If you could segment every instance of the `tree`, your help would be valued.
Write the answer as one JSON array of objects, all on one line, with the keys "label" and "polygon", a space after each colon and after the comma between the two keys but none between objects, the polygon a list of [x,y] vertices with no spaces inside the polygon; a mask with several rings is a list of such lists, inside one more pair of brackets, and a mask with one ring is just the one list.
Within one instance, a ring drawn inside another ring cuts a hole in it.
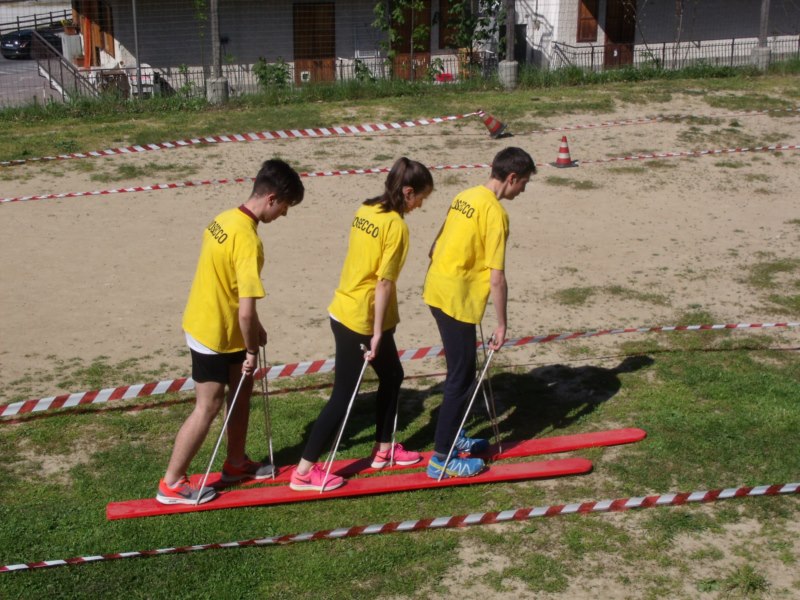
[{"label": "tree", "polygon": [[475,52],[483,44],[496,38],[504,12],[503,0],[454,0],[450,5],[450,9],[448,22],[455,21],[455,25],[450,42],[458,48],[466,48],[468,52],[468,60],[470,64],[475,64]]},{"label": "tree", "polygon": [[[426,42],[430,36],[430,24],[418,21],[418,15],[423,13],[426,8],[426,0],[385,0],[377,3],[374,8],[375,20],[372,25],[387,33],[387,39],[381,45],[386,53],[389,68],[393,70],[394,60],[398,53],[397,49],[405,41],[409,42],[412,59],[414,52],[426,49]],[[404,40],[399,30],[405,23],[410,20],[411,39]]]}]

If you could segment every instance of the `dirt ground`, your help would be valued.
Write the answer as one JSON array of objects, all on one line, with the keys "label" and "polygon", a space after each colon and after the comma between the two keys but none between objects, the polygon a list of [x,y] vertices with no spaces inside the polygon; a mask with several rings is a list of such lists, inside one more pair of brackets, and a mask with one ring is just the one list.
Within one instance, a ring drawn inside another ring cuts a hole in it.
[{"label": "dirt ground", "polygon": [[[562,133],[528,134],[492,141],[480,119],[354,137],[223,144],[103,158],[27,164],[0,171],[0,197],[96,190],[160,182],[253,176],[264,159],[280,156],[302,171],[387,166],[401,154],[430,165],[487,163],[505,145],[520,145],[532,154],[541,168],[524,194],[506,204],[512,226],[507,258],[510,337],[576,330],[673,324],[686,313],[705,311],[717,322],[766,322],[799,320],[768,300],[769,291],[747,282],[757,263],[796,259],[800,230],[798,151],[728,154],[691,158],[587,164],[571,169],[554,169],[547,164],[556,160]],[[55,381],[37,381],[36,374],[56,362],[78,359],[88,364],[100,357],[113,364],[136,358],[141,369],[165,367],[170,379],[190,373],[180,323],[204,228],[217,213],[247,199],[250,185],[226,184],[171,190],[1,204],[0,277],[0,390],[28,376],[31,398],[85,390],[57,388]],[[263,276],[268,295],[258,306],[269,335],[269,359],[273,364],[331,357],[333,346],[326,313],[346,249],[349,222],[361,201],[382,191],[383,174],[306,178],[306,200],[285,218],[259,228],[267,256]],[[732,116],[566,131],[572,159],[588,161],[647,152],[681,151],[800,142],[800,116]],[[432,317],[420,298],[428,250],[455,193],[488,180],[488,169],[435,170],[436,189],[423,208],[407,216],[412,245],[399,284],[401,321],[396,338],[400,349],[439,344]],[[676,97],[670,104],[626,107],[613,114],[576,114],[542,123],[554,127],[665,114],[720,115],[697,97]],[[506,350],[504,358],[510,363],[543,362],[566,347],[552,345]],[[91,180],[92,176],[117,173],[127,165],[154,172],[143,179]],[[615,342],[609,337],[579,342],[597,357]],[[798,334],[794,331],[763,333],[797,347]],[[406,362],[408,374],[431,372],[430,361]],[[576,287],[593,293],[583,304],[568,303]],[[483,329],[490,331],[495,321],[490,306]],[[169,171],[153,171],[153,164],[170,164]]]},{"label": "dirt ground", "polygon": [[[507,204],[511,225],[507,262],[510,337],[572,330],[671,324],[687,311],[707,311],[718,321],[751,322],[793,320],[745,282],[752,264],[796,256],[800,214],[794,193],[800,186],[799,151],[738,154],[586,165],[571,169],[554,169],[561,133],[523,135],[492,141],[479,118],[464,121],[358,137],[219,144],[96,159],[81,159],[4,168],[0,197],[97,190],[175,181],[253,176],[264,159],[279,155],[304,172],[389,165],[401,154],[431,165],[488,163],[500,148],[514,144],[529,150],[541,168],[526,192]],[[186,375],[189,369],[180,323],[204,227],[216,213],[247,199],[249,184],[223,184],[182,189],[0,204],[4,234],[0,238],[3,316],[0,333],[0,385],[45,367],[42,360],[107,357],[111,364],[137,357],[142,368],[167,363],[170,378]],[[268,296],[258,306],[270,336],[269,359],[272,364],[330,357],[333,343],[325,315],[346,249],[349,222],[360,201],[382,191],[383,174],[305,178],[306,200],[284,219],[259,227],[267,256],[263,276]],[[652,151],[678,151],[800,142],[800,118],[763,115],[599,128],[566,132],[572,159],[588,161]],[[402,322],[396,335],[400,349],[438,344],[432,317],[420,298],[429,247],[457,191],[488,180],[488,169],[435,171],[436,189],[423,208],[407,216],[412,243],[399,284]],[[554,127],[662,114],[719,114],[697,99],[685,97],[676,103],[632,108],[612,114],[576,115],[543,124]],[[143,179],[102,182],[90,179],[133,166],[147,170],[153,163],[172,167]],[[584,304],[568,305],[559,291],[589,287],[594,293]],[[80,390],[61,390],[33,381],[30,397]],[[541,347],[514,350],[513,360],[542,351]],[[491,306],[485,319],[487,331],[494,323]]]}]

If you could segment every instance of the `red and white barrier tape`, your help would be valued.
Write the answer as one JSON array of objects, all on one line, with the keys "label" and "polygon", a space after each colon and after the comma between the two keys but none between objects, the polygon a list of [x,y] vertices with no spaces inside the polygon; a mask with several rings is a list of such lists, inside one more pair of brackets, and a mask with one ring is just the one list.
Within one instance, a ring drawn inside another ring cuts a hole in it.
[{"label": "red and white barrier tape", "polygon": [[[0,198],[0,204],[26,201],[108,195],[133,192],[143,192],[221,184],[251,182],[253,177],[240,178],[204,180],[167,183],[92,191],[57,193],[4,198]],[[774,145],[749,148],[735,148],[655,153],[589,160],[576,160],[575,162],[581,165],[631,161],[638,160],[690,157],[755,152],[771,152],[800,149],[799,144],[785,145]],[[350,175],[380,174],[389,172],[389,167],[377,167],[375,168],[338,170],[300,173],[301,177],[306,178]],[[479,163],[477,164],[447,165],[428,165],[431,170],[448,170],[490,168],[489,164]],[[543,161],[540,166],[554,166]]]},{"label": "red and white barrier tape", "polygon": [[121,147],[83,153],[67,153],[59,155],[4,161],[0,162],[0,166],[10,166],[33,162],[100,157],[182,148],[195,145],[303,138],[323,138],[338,137],[361,134],[372,134],[412,127],[433,125],[467,118],[481,114],[482,110],[461,115],[418,119],[407,121],[326,127],[254,132],[242,134],[219,135],[173,141]]},{"label": "red and white barrier tape", "polygon": [[[253,177],[201,180],[156,184],[113,189],[78,192],[55,193],[6,198],[0,198],[0,204],[5,203],[53,199],[73,198],[91,196],[99,196],[137,192],[144,192],[195,187],[233,183],[246,183],[254,181]],[[350,175],[361,175],[389,173],[390,167],[377,167],[375,168],[353,169],[299,173],[301,177],[309,178]],[[433,170],[448,170],[482,168],[490,168],[489,164],[478,164],[429,166]]]},{"label": "red and white barrier tape", "polygon": [[[485,117],[486,112],[480,109],[470,113],[425,119],[377,124],[369,124],[282,130],[253,133],[220,135],[115,148],[83,153],[70,153],[58,155],[5,161],[0,161],[0,166],[10,166],[34,162],[110,156],[188,147],[193,145],[300,138],[316,138],[339,137],[364,133],[375,133],[412,127],[443,123],[475,116]],[[712,118],[739,116],[757,116],[777,112],[800,112],[800,108],[791,108],[736,111],[703,115],[671,115],[658,117],[618,120],[548,128],[515,134],[520,136],[644,124],[648,124],[699,117]]]},{"label": "red and white barrier tape", "polygon": [[545,506],[432,518],[324,530],[222,543],[203,544],[138,551],[121,552],[15,564],[0,566],[0,572],[13,572],[141,557],[194,552],[207,550],[256,546],[274,546],[321,540],[330,540],[391,533],[403,533],[433,529],[460,528],[470,526],[529,520],[534,518],[593,513],[618,512],[634,509],[684,505],[694,503],[706,503],[735,498],[758,497],[797,494],[800,490],[800,482],[752,487],[729,488],[706,491],[684,492],[577,503]]},{"label": "red and white barrier tape", "polygon": [[[4,417],[71,407],[173,393],[190,391],[194,389],[194,380],[184,377],[177,379],[67,394],[0,405],[0,417]],[[748,329],[791,328],[800,326],[800,322],[783,322],[779,323],[744,323],[683,325],[625,328],[589,331],[580,331],[524,337],[505,341],[504,347],[511,347],[609,335],[636,333],[659,333],[693,331]],[[335,363],[332,358],[273,366],[266,370],[267,380],[281,378],[332,372]],[[402,350],[398,352],[401,361],[419,360],[443,355],[442,345]],[[264,368],[256,372],[257,380],[264,376]]]}]

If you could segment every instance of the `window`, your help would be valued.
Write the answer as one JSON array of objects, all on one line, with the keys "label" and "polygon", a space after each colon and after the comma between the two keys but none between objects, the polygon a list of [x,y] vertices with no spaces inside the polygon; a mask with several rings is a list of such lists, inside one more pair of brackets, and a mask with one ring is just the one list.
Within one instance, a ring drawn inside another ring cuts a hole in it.
[{"label": "window", "polygon": [[599,0],[579,0],[578,20],[576,42],[597,42],[598,20],[597,20]]}]

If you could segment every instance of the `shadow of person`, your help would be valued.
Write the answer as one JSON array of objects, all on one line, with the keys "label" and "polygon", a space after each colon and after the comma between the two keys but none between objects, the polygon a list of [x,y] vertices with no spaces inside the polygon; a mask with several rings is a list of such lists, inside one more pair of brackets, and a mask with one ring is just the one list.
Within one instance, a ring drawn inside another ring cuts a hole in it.
[{"label": "shadow of person", "polygon": [[[625,357],[616,367],[606,368],[590,365],[574,367],[562,364],[548,365],[536,368],[524,374],[504,372],[493,376],[490,381],[494,396],[496,413],[500,422],[500,432],[504,439],[517,440],[530,439],[552,429],[562,429],[594,412],[596,408],[617,394],[622,386],[620,375],[634,372],[652,365],[655,361],[649,356],[640,355]],[[478,393],[468,426],[481,425],[473,436],[492,438],[492,431],[482,395]]]},{"label": "shadow of person", "polygon": [[[595,408],[615,395],[621,388],[620,374],[635,372],[651,365],[655,362],[650,356],[630,356],[613,368],[588,366],[572,367],[561,364],[543,366],[522,374],[502,372],[490,378],[502,439],[517,440],[531,439],[550,429],[560,429],[593,412]],[[426,388],[413,388],[404,385],[400,392],[400,409],[398,421],[398,440],[408,449],[420,450],[432,448],[441,402],[443,381]],[[339,451],[371,441],[374,434],[375,420],[374,390],[360,394],[355,401]],[[492,439],[492,430],[483,396],[479,391],[466,425],[471,429],[472,435]],[[275,463],[282,466],[296,463],[314,423],[313,418],[305,426],[303,434],[294,445],[275,450]],[[431,403],[435,403],[426,422],[410,436],[406,437],[403,432],[408,425],[426,413]]]},{"label": "shadow of person", "polygon": [[[374,442],[376,410],[375,405],[376,389],[365,390],[361,389],[354,402],[336,457],[341,458],[349,449],[362,444],[370,446]],[[413,422],[425,411],[425,401],[433,392],[436,387],[420,389],[403,386],[400,391],[399,400],[398,429],[396,441],[402,443],[406,448],[416,449],[404,436],[403,431],[408,424]],[[293,445],[277,449],[274,454],[275,464],[281,466],[297,464],[301,456],[318,414],[316,414],[305,425],[302,434]],[[319,457],[318,462],[324,462],[338,432],[338,425],[322,456]],[[357,464],[352,468],[366,467],[370,461],[365,457],[362,464]],[[368,381],[366,387],[376,387],[376,382]],[[432,438],[423,442],[432,444]]]}]

